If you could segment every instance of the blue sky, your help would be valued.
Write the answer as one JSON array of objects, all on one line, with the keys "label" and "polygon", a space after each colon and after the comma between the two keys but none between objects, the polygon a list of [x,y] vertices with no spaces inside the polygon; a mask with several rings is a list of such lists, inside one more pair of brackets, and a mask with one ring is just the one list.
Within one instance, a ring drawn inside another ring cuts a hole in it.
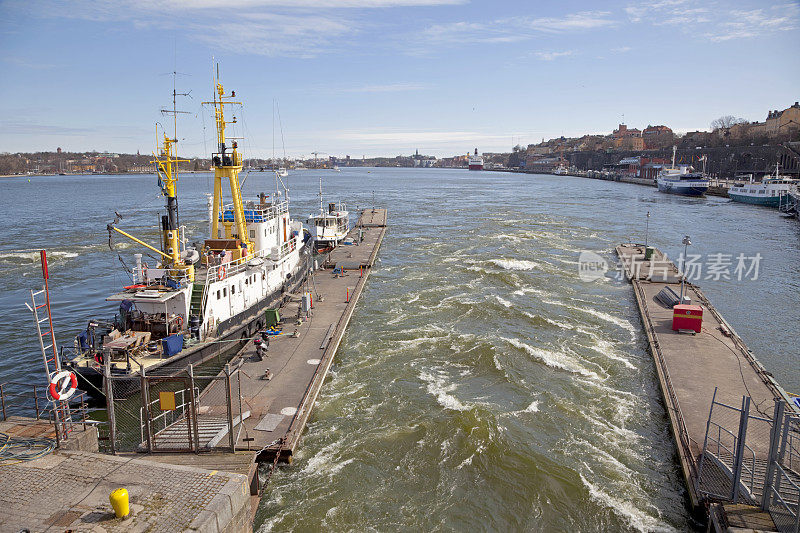
[{"label": "blue sky", "polygon": [[[610,132],[623,118],[632,128],[664,123],[679,131],[706,129],[711,120],[727,114],[763,121],[768,110],[787,107],[800,98],[800,1],[716,0],[595,1],[323,0],[72,0],[0,0],[0,151],[55,150],[102,150],[149,153],[154,147],[154,123],[167,121],[158,110],[169,103],[173,69],[185,74],[177,78],[178,90],[193,92],[179,107],[193,112],[180,120],[181,153],[196,156],[209,152],[213,139],[210,116],[199,104],[211,96],[212,56],[220,63],[222,82],[247,104],[237,114],[248,155],[269,156],[273,149],[273,100],[280,108],[287,155],[309,157],[312,151],[351,157],[421,153],[440,156],[466,152],[477,146],[482,151],[509,151],[513,143],[526,144],[557,136]],[[283,153],[279,134],[275,135],[278,155]]]}]

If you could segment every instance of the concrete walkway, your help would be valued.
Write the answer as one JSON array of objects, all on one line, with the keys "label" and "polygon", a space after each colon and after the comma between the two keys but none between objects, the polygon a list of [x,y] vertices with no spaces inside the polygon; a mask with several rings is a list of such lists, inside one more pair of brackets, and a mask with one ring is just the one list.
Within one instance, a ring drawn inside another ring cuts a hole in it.
[{"label": "concrete walkway", "polygon": [[[95,532],[179,531],[228,532],[251,530],[248,481],[245,475],[182,466],[159,464],[147,460],[117,457],[87,452],[59,451],[38,459],[0,467],[0,531],[16,532],[26,530],[38,532],[90,531]],[[116,519],[109,502],[110,491],[121,487],[127,488],[130,496],[131,516],[127,519]]]}]

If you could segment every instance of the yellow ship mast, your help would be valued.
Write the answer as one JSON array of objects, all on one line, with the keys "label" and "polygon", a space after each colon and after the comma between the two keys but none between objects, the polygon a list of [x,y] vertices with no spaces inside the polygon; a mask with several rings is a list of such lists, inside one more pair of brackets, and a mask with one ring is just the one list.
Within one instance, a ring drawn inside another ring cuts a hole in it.
[{"label": "yellow ship mast", "polygon": [[159,155],[154,154],[155,159],[151,162],[156,164],[159,177],[163,185],[163,190],[167,200],[167,217],[162,227],[166,252],[174,269],[185,270],[191,282],[194,277],[194,269],[193,265],[185,263],[181,257],[179,242],[177,195],[178,167],[178,162],[188,162],[188,160],[180,160],[174,153],[178,138],[170,138],[164,133],[163,145]]},{"label": "yellow ship mast", "polygon": [[[222,85],[217,79],[215,84],[214,101],[203,103],[214,105],[217,137],[217,151],[212,156],[212,164],[214,168],[214,188],[211,239],[217,239],[219,235],[219,214],[222,207],[222,178],[228,178],[233,202],[232,208],[237,234],[247,252],[243,251],[242,256],[247,256],[253,254],[253,247],[248,234],[244,212],[238,175],[242,168],[242,155],[235,140],[230,149],[226,144],[226,136],[225,132],[227,124],[236,123],[236,117],[231,121],[225,121],[224,105],[241,105],[241,102],[231,101],[235,96],[235,91],[231,91],[230,95],[226,95]],[[230,226],[226,225],[226,238],[231,238]]]},{"label": "yellow ship mast", "polygon": [[163,143],[159,154],[153,153],[154,160],[150,162],[156,165],[156,172],[159,178],[159,184],[166,199],[167,215],[161,219],[163,252],[111,224],[109,228],[161,255],[172,270],[183,271],[189,282],[194,282],[194,265],[182,259],[179,240],[177,190],[178,172],[178,163],[189,161],[177,158],[177,114],[183,112],[175,110],[175,98],[178,94],[173,87],[173,110],[164,112],[173,114],[175,118],[175,138],[170,138],[164,133]]}]

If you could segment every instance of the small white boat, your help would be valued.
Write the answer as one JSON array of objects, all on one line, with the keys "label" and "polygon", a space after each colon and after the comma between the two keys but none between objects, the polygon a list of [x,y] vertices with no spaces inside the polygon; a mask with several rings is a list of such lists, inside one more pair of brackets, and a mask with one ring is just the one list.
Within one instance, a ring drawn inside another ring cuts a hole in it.
[{"label": "small white boat", "polygon": [[281,167],[275,172],[281,177],[288,177],[289,174],[287,169],[285,167]]},{"label": "small white boat", "polygon": [[326,212],[323,200],[322,191],[322,178],[320,178],[319,192],[320,206],[320,210],[318,214],[311,214],[307,222],[311,230],[311,235],[314,240],[315,249],[320,253],[329,251],[336,247],[346,236],[349,230],[349,214],[344,203],[329,203]]}]

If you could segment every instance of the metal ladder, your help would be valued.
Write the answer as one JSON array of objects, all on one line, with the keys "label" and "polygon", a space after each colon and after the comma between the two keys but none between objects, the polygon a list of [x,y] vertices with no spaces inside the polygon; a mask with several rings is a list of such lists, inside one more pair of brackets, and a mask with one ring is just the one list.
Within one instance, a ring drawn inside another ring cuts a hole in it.
[{"label": "metal ladder", "polygon": [[[42,272],[44,280],[44,287],[39,291],[30,290],[31,298],[31,305],[26,303],[26,307],[32,312],[48,381],[56,374],[61,371],[61,363],[59,359],[52,318],[49,291],[49,275],[45,250],[41,250]],[[61,439],[66,439],[72,430],[72,418],[68,401],[52,400],[54,421],[56,430],[56,438],[59,443]],[[44,294],[44,303],[38,303],[36,299]],[[47,330],[43,331],[42,324],[46,324]],[[48,354],[52,350],[52,355]]]}]

